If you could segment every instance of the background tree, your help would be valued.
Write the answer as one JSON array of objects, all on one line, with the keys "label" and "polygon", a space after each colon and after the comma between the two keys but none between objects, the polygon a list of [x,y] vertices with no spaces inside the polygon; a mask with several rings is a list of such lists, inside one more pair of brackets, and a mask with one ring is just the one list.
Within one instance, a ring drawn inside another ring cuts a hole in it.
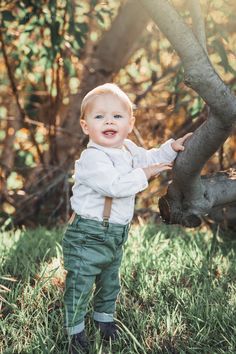
[{"label": "background tree", "polygon": [[[174,1],[175,6],[182,15],[182,20],[167,1],[87,1],[60,1],[52,0],[47,3],[38,0],[37,4],[26,1],[1,2],[1,37],[2,55],[0,59],[2,75],[0,111],[1,117],[1,189],[2,221],[12,214],[15,223],[49,223],[65,220],[69,212],[69,193],[74,162],[87,142],[79,128],[79,109],[82,96],[95,85],[108,81],[115,81],[131,96],[137,107],[136,115],[137,121],[133,138],[138,143],[148,148],[161,143],[171,136],[178,137],[189,131],[193,131],[207,119],[208,109],[202,99],[195,92],[182,85],[183,69],[178,56],[172,49],[172,45],[181,57],[186,75],[192,67],[188,64],[196,64],[194,74],[198,73],[201,84],[200,90],[197,83],[190,83],[211,107],[215,92],[206,88],[207,77],[203,79],[202,71],[206,67],[215,75],[205,53],[188,27],[197,22],[194,15],[190,16],[188,2]],[[209,179],[200,179],[199,174],[206,161],[227,137],[232,123],[223,136],[213,138],[214,143],[209,151],[202,151],[194,172],[195,179],[188,179],[188,189],[182,187],[186,180],[181,171],[192,173],[191,166],[184,162],[196,159],[196,148],[202,140],[202,128],[196,131],[188,149],[177,159],[172,186],[167,192],[162,213],[168,221],[194,225],[199,224],[199,216],[209,212],[215,215],[213,198],[207,206],[208,199],[200,189],[205,187]],[[209,57],[225,81],[234,89],[235,81],[235,58],[233,53],[235,17],[232,10],[234,2],[206,1],[203,8],[206,19],[206,28]],[[210,173],[235,166],[235,138],[231,137],[211,158],[202,171]],[[137,212],[157,211],[157,197],[165,192],[168,180],[165,174],[161,179],[152,182],[149,189],[141,194],[137,201]],[[233,120],[233,104],[224,111],[221,106],[230,95],[225,88],[227,95],[217,102],[218,111],[213,113],[221,119],[210,118],[204,126],[208,128],[209,122]],[[163,6],[169,6],[172,21],[171,26]],[[150,19],[149,11],[164,34],[163,36]],[[174,24],[175,36],[181,35],[177,40],[172,38]],[[160,18],[166,19],[167,29],[162,24]],[[224,178],[225,182],[233,185],[234,181]],[[196,63],[196,55],[201,59]],[[196,208],[196,200],[200,207]]]},{"label": "background tree", "polygon": [[170,41],[180,56],[185,70],[185,83],[199,93],[210,109],[207,121],[197,129],[187,145],[187,149],[178,156],[174,167],[173,182],[168,190],[167,196],[160,199],[160,208],[165,219],[171,223],[179,223],[185,226],[199,226],[201,222],[201,216],[206,215],[215,207],[221,207],[236,201],[236,173],[218,173],[214,176],[204,177],[199,176],[205,163],[217,150],[228,137],[236,120],[236,99],[217,74],[210,62],[206,51],[205,30],[201,15],[200,1],[190,0],[188,4],[192,18],[193,31],[189,30],[187,26],[178,15],[174,8],[166,1],[148,1],[141,1],[152,17]]}]

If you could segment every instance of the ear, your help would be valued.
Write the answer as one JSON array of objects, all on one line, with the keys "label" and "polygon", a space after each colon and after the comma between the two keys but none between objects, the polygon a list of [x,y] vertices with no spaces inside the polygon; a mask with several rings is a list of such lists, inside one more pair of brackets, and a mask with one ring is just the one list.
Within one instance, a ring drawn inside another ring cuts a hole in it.
[{"label": "ear", "polygon": [[80,124],[83,131],[87,136],[89,134],[88,129],[88,128],[86,120],[82,119],[80,119]]},{"label": "ear", "polygon": [[131,133],[133,129],[135,122],[135,118],[133,115],[130,119],[130,122],[129,133]]}]

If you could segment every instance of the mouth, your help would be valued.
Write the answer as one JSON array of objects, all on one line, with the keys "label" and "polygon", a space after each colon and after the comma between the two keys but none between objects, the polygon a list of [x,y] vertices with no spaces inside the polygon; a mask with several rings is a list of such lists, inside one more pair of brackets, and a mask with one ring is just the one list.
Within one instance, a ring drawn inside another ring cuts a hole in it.
[{"label": "mouth", "polygon": [[107,136],[111,136],[111,137],[115,135],[116,135],[117,131],[109,129],[110,130],[106,130],[102,132],[103,134],[103,135]]}]

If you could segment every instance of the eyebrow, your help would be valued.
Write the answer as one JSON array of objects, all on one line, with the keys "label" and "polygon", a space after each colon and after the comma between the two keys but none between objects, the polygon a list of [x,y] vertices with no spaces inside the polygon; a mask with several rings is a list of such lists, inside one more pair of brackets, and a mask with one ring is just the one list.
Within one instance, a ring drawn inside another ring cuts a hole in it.
[{"label": "eyebrow", "polygon": [[[92,113],[95,114],[102,114],[106,113],[106,111],[100,110],[99,109],[94,112]],[[114,114],[121,114],[121,115],[125,113],[121,111],[113,111],[111,112],[114,116]]]}]

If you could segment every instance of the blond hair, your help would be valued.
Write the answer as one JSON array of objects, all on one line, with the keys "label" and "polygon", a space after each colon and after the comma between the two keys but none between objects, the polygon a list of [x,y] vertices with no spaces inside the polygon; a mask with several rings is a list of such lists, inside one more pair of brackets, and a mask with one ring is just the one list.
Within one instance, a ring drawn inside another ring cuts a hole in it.
[{"label": "blond hair", "polygon": [[111,83],[105,83],[107,84],[100,85],[96,87],[87,93],[83,99],[81,105],[81,112],[80,119],[84,119],[86,111],[91,103],[92,103],[93,99],[103,94],[103,95],[107,94],[111,94],[117,97],[118,98],[126,105],[130,112],[130,116],[133,116],[133,105],[131,101],[127,95],[115,84]]}]

